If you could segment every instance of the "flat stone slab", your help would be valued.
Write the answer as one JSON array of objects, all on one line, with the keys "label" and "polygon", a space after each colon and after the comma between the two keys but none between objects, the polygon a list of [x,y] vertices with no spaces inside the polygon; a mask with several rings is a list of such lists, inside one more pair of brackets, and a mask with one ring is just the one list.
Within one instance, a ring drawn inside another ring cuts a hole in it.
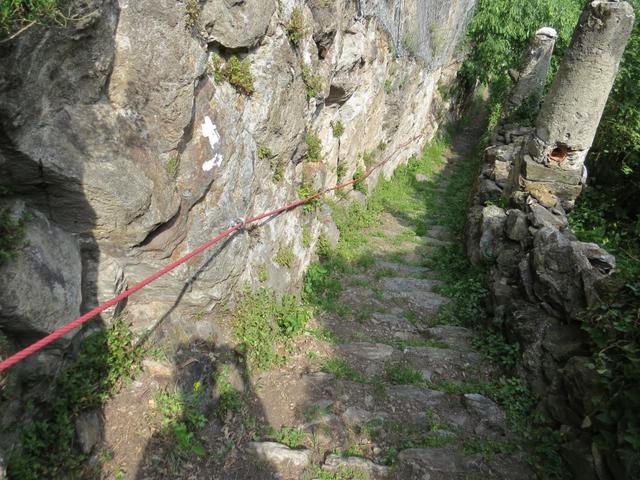
[{"label": "flat stone slab", "polygon": [[467,456],[463,455],[452,449],[444,448],[416,449],[403,450],[398,457],[398,471],[415,474],[424,473],[425,477],[409,477],[412,478],[429,478],[428,473],[460,474],[475,473],[481,478],[481,471],[482,461],[480,455]]},{"label": "flat stone slab", "polygon": [[353,406],[346,409],[341,416],[345,423],[349,425],[363,425],[370,421],[374,419],[382,419],[386,415],[379,413],[375,413]]},{"label": "flat stone slab", "polygon": [[274,442],[251,442],[247,444],[247,452],[253,455],[259,459],[268,462],[277,467],[290,469],[301,470],[305,469],[310,463],[312,455],[311,450],[304,449],[300,450],[294,450],[282,444]]},{"label": "flat stone slab", "polygon": [[423,407],[426,406],[432,406],[440,404],[446,399],[446,394],[439,391],[413,385],[394,385],[386,388],[386,392],[387,396],[396,400],[410,401],[418,404]]},{"label": "flat stone slab", "polygon": [[468,411],[478,417],[480,421],[480,425],[476,429],[476,433],[482,433],[488,430],[504,431],[506,427],[506,414],[494,401],[483,395],[472,393],[464,395],[464,404]]},{"label": "flat stone slab", "polygon": [[481,355],[475,352],[469,351],[460,351],[456,350],[431,347],[408,347],[404,349],[404,353],[408,355],[427,359],[429,364],[438,366],[449,367],[463,363],[477,363],[482,361]]},{"label": "flat stone slab", "polygon": [[408,265],[399,263],[383,261],[377,261],[374,266],[378,270],[383,271],[387,270],[393,272],[397,274],[416,275],[425,275],[431,272],[429,268],[417,266]]},{"label": "flat stone slab", "polygon": [[404,317],[397,315],[390,314],[374,313],[371,318],[372,322],[385,328],[394,331],[398,331],[413,334],[417,333],[417,328]]},{"label": "flat stone slab", "polygon": [[431,337],[441,341],[453,347],[463,348],[465,349],[469,348],[474,334],[471,330],[463,327],[450,325],[440,325],[426,329],[424,333]]},{"label": "flat stone slab", "polygon": [[340,345],[339,348],[344,353],[368,360],[374,361],[386,359],[392,355],[394,351],[393,347],[385,344],[377,343],[357,342],[355,343]]},{"label": "flat stone slab", "polygon": [[342,457],[331,453],[326,459],[322,468],[332,473],[336,473],[340,468],[362,472],[366,473],[370,479],[387,478],[390,472],[388,467],[377,464],[367,459],[359,457]]},{"label": "flat stone slab", "polygon": [[388,291],[404,293],[412,291],[426,292],[432,292],[434,287],[437,286],[442,285],[442,282],[437,280],[400,277],[386,277],[382,279],[382,288]]}]

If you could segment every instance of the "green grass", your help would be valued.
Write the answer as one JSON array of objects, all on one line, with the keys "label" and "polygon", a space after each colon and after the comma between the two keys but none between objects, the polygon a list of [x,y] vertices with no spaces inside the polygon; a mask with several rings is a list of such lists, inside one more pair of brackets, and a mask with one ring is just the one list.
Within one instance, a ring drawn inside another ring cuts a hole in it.
[{"label": "green grass", "polygon": [[286,445],[291,448],[302,448],[307,440],[307,434],[301,429],[292,427],[284,426],[279,429],[270,426],[265,429],[263,438]]},{"label": "green grass", "polygon": [[332,473],[323,469],[319,466],[314,466],[306,470],[302,478],[304,480],[369,480],[369,475],[364,471],[350,467],[346,467],[342,466],[337,469],[335,473]]},{"label": "green grass", "polygon": [[281,247],[276,254],[273,259],[276,264],[283,267],[291,268],[295,261],[295,257],[292,246],[288,247]]},{"label": "green grass", "polygon": [[258,158],[261,160],[265,160],[270,158],[274,155],[273,154],[270,148],[264,145],[258,145],[256,153]]},{"label": "green grass", "polygon": [[391,383],[399,385],[422,385],[424,382],[421,372],[407,364],[401,362],[399,363],[388,363],[385,365],[384,374],[386,380]]},{"label": "green grass", "polygon": [[86,456],[77,451],[73,418],[80,413],[101,407],[137,369],[143,353],[141,349],[135,346],[134,338],[127,323],[121,319],[115,319],[110,327],[92,334],[81,343],[75,363],[60,372],[51,382],[47,392],[26,400],[31,407],[32,414],[31,421],[20,425],[17,445],[21,445],[8,460],[9,477],[27,480],[47,478],[79,478]]},{"label": "green grass", "polygon": [[266,370],[284,361],[284,357],[280,350],[289,340],[303,332],[306,325],[312,316],[313,310],[303,303],[296,296],[285,295],[278,299],[273,291],[263,288],[256,290],[246,290],[238,304],[232,324],[234,334],[239,343],[239,348],[245,355],[249,369]]},{"label": "green grass", "polygon": [[61,21],[64,18],[59,8],[61,3],[60,0],[7,0],[0,3],[0,37],[6,35],[11,35],[32,22],[41,23],[45,23]]},{"label": "green grass", "polygon": [[156,405],[161,415],[161,419],[164,435],[172,437],[179,449],[179,453],[188,454],[192,453],[198,456],[203,456],[206,452],[204,447],[198,438],[198,433],[206,424],[207,420],[203,413],[203,407],[205,395],[201,383],[197,381],[192,387],[192,391],[184,392],[177,390],[172,391],[166,390],[159,393],[155,398]]},{"label": "green grass", "polygon": [[355,183],[353,185],[354,190],[358,191],[366,195],[369,193],[367,184],[364,178],[365,172],[363,168],[359,166],[353,174],[352,179]]},{"label": "green grass", "polygon": [[328,407],[323,406],[315,404],[313,405],[307,406],[304,410],[303,414],[306,421],[310,422],[318,420],[330,414],[331,413]]},{"label": "green grass", "polygon": [[222,364],[218,369],[216,377],[216,386],[218,397],[218,403],[216,407],[216,414],[219,418],[224,419],[228,413],[232,413],[238,411],[242,404],[242,396],[240,392],[233,387],[229,380],[230,370],[230,366]]},{"label": "green grass", "polygon": [[349,365],[347,361],[343,358],[337,357],[330,357],[323,361],[321,369],[325,372],[334,375],[336,378],[361,383],[366,383],[366,377]]},{"label": "green grass", "polygon": [[332,331],[326,328],[315,328],[313,329],[309,329],[305,330],[305,333],[319,340],[327,342],[331,344],[339,344],[344,341],[336,334]]}]

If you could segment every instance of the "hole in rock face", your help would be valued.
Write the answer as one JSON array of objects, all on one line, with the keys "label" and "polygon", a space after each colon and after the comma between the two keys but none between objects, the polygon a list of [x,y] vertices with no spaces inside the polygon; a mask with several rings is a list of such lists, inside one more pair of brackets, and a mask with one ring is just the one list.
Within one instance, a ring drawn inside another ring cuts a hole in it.
[{"label": "hole in rock face", "polygon": [[569,151],[568,147],[562,144],[558,144],[551,152],[549,155],[549,159],[558,163],[563,162],[567,158]]}]

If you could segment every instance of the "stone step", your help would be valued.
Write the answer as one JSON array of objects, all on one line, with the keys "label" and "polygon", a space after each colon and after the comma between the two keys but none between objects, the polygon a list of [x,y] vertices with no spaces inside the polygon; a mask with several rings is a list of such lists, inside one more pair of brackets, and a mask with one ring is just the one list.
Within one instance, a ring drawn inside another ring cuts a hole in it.
[{"label": "stone step", "polygon": [[420,279],[408,277],[383,277],[381,280],[381,285],[384,290],[388,292],[406,293],[409,292],[432,292],[434,288],[443,284],[442,281],[430,279]]},{"label": "stone step", "polygon": [[408,320],[402,316],[390,313],[381,313],[377,312],[372,314],[370,320],[373,325],[377,327],[375,331],[383,333],[385,330],[391,332],[395,338],[401,338],[405,339],[418,333],[418,329]]},{"label": "stone step", "polygon": [[482,357],[477,352],[462,350],[464,351],[447,348],[423,347],[406,347],[403,351],[404,357],[408,363],[417,369],[431,372],[430,376],[432,381],[443,380],[455,380],[466,379],[468,371],[480,364]]},{"label": "stone step", "polygon": [[[368,479],[373,480],[389,478],[390,472],[389,467],[377,464],[365,458],[359,457],[342,457],[331,453],[326,459],[322,468],[325,470],[334,474],[341,470],[355,473],[354,477],[347,478],[362,478],[356,475],[360,472],[364,473]],[[343,478],[341,475],[339,478]]]},{"label": "stone step", "polygon": [[416,480],[427,478],[431,480],[442,479],[462,479],[473,480],[486,478],[487,470],[480,455],[467,456],[452,448],[413,448],[401,451],[398,456],[397,469],[398,479]]},{"label": "stone step", "polygon": [[459,350],[472,350],[471,342],[474,336],[473,331],[463,327],[451,325],[439,325],[437,326],[421,329],[419,329],[420,333],[424,333],[429,337],[443,342],[450,346],[451,348]]},{"label": "stone step", "polygon": [[290,474],[295,472],[300,473],[310,465],[312,455],[312,451],[307,449],[292,449],[282,444],[274,442],[249,442],[246,447],[246,451],[248,455],[277,467],[281,474],[285,472]]},{"label": "stone step", "polygon": [[410,290],[405,292],[397,291],[385,291],[384,298],[390,301],[395,302],[398,306],[402,306],[421,316],[426,320],[435,316],[439,307],[449,302],[449,299],[439,294],[428,291]]},{"label": "stone step", "polygon": [[374,264],[374,268],[378,271],[388,271],[398,275],[411,275],[424,277],[432,271],[428,268],[419,266],[415,266],[389,261],[379,260]]},{"label": "stone step", "polygon": [[389,345],[380,343],[356,342],[355,343],[343,344],[338,347],[339,351],[345,354],[357,357],[365,360],[374,361],[385,360],[391,357],[394,352],[394,348]]}]

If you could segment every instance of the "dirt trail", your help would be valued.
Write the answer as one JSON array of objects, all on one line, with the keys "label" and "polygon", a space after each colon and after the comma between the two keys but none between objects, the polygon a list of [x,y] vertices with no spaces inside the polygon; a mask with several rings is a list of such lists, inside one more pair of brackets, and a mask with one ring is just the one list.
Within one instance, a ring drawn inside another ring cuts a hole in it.
[{"label": "dirt trail", "polygon": [[[445,225],[430,224],[426,231],[417,232],[410,213],[388,209],[380,215],[380,224],[368,230],[368,263],[338,277],[343,288],[334,313],[319,312],[306,334],[298,338],[289,352],[286,364],[261,375],[247,376],[240,367],[230,382],[244,391],[245,405],[235,414],[209,421],[201,434],[208,453],[184,458],[172,457],[175,446],[154,432],[153,392],[171,382],[172,373],[149,361],[142,376],[110,403],[107,414],[107,441],[114,452],[108,470],[122,464],[123,478],[308,479],[478,479],[493,478],[514,480],[534,478],[522,460],[513,453],[504,453],[495,445],[507,445],[511,440],[504,411],[488,397],[473,391],[473,385],[495,379],[500,374],[472,347],[473,332],[459,325],[437,325],[437,311],[450,300],[437,292],[442,283],[425,264],[443,247],[462,240],[453,237]],[[484,129],[484,114],[477,110],[466,127],[452,138],[452,147],[444,154],[446,160],[432,178],[414,177],[427,188],[437,192],[444,191],[459,162],[469,161]],[[202,341],[185,346],[177,365],[205,365],[222,360],[239,363],[233,351],[222,352]],[[203,374],[202,370],[184,374],[188,367],[179,376],[186,389]],[[446,198],[437,195],[428,209],[440,209]],[[265,434],[264,425],[271,425],[271,434]]]}]

